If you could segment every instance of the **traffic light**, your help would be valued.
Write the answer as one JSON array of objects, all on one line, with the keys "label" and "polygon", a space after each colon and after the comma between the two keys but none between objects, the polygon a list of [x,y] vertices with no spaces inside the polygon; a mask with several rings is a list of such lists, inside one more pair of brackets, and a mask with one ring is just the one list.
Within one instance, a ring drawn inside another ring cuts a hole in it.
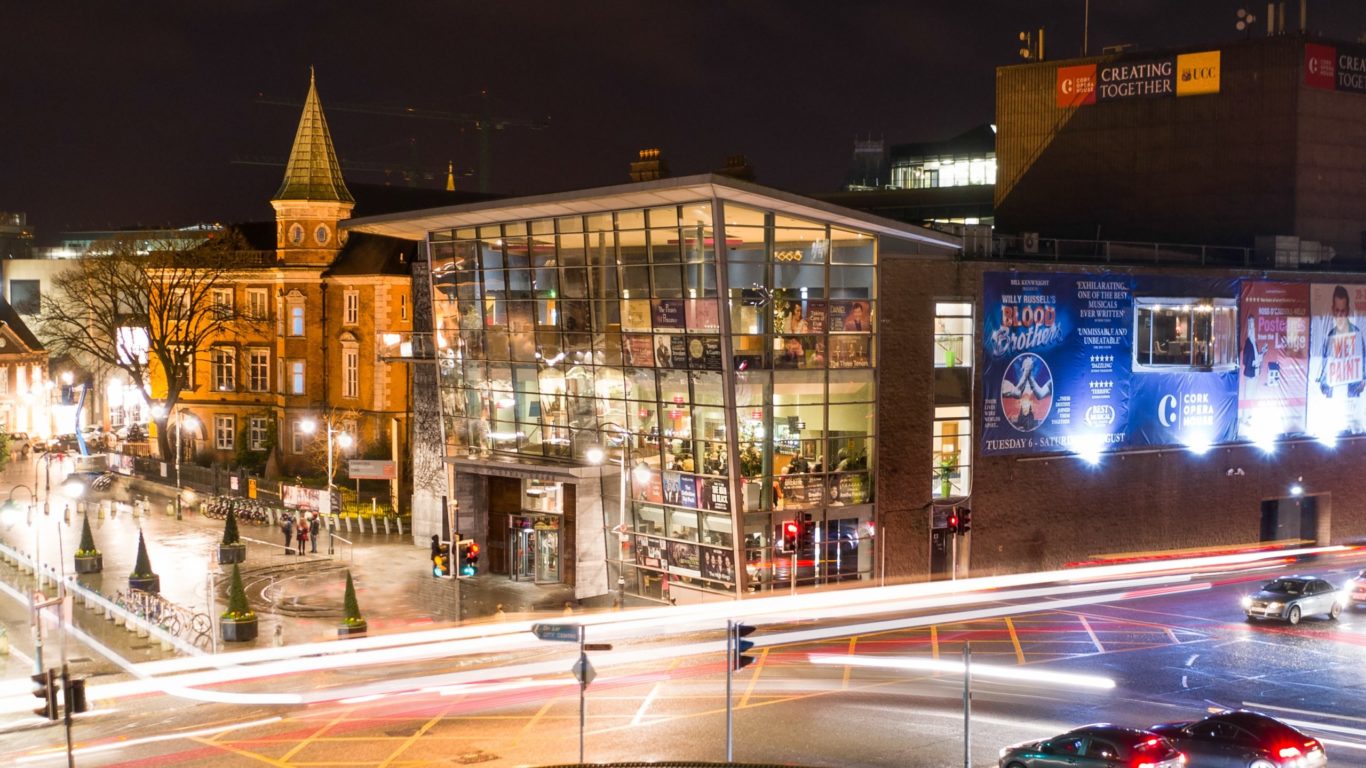
[{"label": "traffic light", "polygon": [[757,630],[754,626],[734,621],[730,621],[728,627],[731,637],[730,647],[731,657],[728,661],[732,670],[739,670],[755,662],[755,657],[745,653],[754,647],[754,642],[743,639]]},{"label": "traffic light", "polygon": [[85,678],[72,678],[64,671],[62,681],[64,703],[68,712],[75,714],[87,711],[88,707],[85,691]]},{"label": "traffic light", "polygon": [[947,520],[947,529],[950,534],[957,534],[959,531],[960,521],[957,510],[956,508],[949,512]]},{"label": "traffic light", "polygon": [[816,527],[813,522],[813,516],[809,513],[803,513],[801,516],[801,524],[799,538],[801,544],[804,549],[814,549],[815,545],[814,539],[815,535]]},{"label": "traffic light", "polygon": [[30,677],[34,684],[33,695],[43,701],[42,705],[33,711],[36,715],[52,720],[59,719],[58,693],[54,670],[49,669]]},{"label": "traffic light", "polygon": [[780,551],[786,553],[795,552],[798,540],[801,530],[801,526],[799,522],[795,520],[789,520],[782,523],[782,540],[780,546]]},{"label": "traffic light", "polygon": [[958,532],[961,534],[967,534],[971,528],[971,509],[968,507],[962,507],[958,509]]},{"label": "traffic light", "polygon": [[452,566],[450,556],[450,544],[443,542],[439,544],[437,553],[433,555],[433,576],[440,578],[449,578],[452,574]]},{"label": "traffic light", "polygon": [[476,575],[478,566],[478,560],[480,552],[480,547],[474,540],[470,539],[459,542],[460,556],[460,560],[459,575],[469,577]]}]

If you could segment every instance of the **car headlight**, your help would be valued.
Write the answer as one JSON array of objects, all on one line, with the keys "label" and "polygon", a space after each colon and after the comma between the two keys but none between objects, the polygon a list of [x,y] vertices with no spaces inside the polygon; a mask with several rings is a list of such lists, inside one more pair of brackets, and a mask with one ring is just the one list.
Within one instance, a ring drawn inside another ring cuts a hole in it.
[{"label": "car headlight", "polygon": [[1253,603],[1253,598],[1250,596],[1244,596],[1241,601],[1242,605],[1245,609],[1252,607]]},{"label": "car headlight", "polygon": [[1266,609],[1269,611],[1278,611],[1283,608],[1284,604],[1279,602],[1272,602],[1267,605]]}]

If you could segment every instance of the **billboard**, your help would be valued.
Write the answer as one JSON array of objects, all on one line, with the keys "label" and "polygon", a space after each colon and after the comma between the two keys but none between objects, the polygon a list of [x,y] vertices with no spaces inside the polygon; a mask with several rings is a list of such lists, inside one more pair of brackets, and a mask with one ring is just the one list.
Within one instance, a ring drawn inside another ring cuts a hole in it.
[{"label": "billboard", "polygon": [[1366,304],[1366,285],[1330,284],[1311,285],[1311,326],[1307,396],[1308,433],[1319,436],[1331,436],[1341,433],[1358,434],[1366,432],[1362,394],[1366,387],[1366,339],[1363,335],[1363,308]]},{"label": "billboard", "polygon": [[1310,304],[1310,288],[1309,284],[1262,281],[1247,281],[1241,287],[1238,321],[1241,336],[1239,352],[1238,434],[1242,439],[1258,442],[1269,440],[1286,433],[1303,433],[1306,429],[1305,417],[1308,371]]},{"label": "billboard", "polygon": [[1197,96],[1219,93],[1221,85],[1221,53],[1215,50],[1152,58],[1133,59],[1059,67],[1056,72],[1055,100],[1058,108],[1068,108],[1140,98]]},{"label": "billboard", "polygon": [[1312,87],[1343,92],[1366,93],[1366,46],[1346,44],[1328,45],[1316,43],[1305,43],[1305,84]]},{"label": "billboard", "polygon": [[1131,357],[1132,284],[1128,276],[990,272],[984,276],[984,338],[985,352],[983,422],[985,454],[1046,452],[1125,442]]}]

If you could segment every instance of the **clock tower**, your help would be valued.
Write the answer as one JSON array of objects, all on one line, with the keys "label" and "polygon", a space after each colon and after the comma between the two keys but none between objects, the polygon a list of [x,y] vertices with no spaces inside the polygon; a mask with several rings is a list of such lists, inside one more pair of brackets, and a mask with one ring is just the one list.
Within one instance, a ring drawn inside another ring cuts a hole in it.
[{"label": "clock tower", "polygon": [[310,71],[310,86],[282,184],[271,200],[277,219],[277,249],[281,261],[287,264],[328,266],[335,258],[344,243],[336,225],[350,216],[355,202],[344,181],[317,92],[314,74]]}]

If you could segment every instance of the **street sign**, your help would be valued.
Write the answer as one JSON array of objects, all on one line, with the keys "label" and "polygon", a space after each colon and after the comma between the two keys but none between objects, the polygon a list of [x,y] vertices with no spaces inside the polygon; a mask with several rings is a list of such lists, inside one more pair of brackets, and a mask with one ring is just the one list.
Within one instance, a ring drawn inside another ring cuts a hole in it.
[{"label": "street sign", "polygon": [[396,466],[393,460],[370,460],[350,459],[348,463],[348,475],[353,479],[372,479],[393,480],[396,476]]},{"label": "street sign", "polygon": [[583,686],[589,685],[596,676],[596,672],[586,655],[581,655],[574,665],[572,670],[575,677]]},{"label": "street sign", "polygon": [[602,643],[586,643],[583,647],[583,651],[611,651],[613,647],[612,644]]},{"label": "street sign", "polygon": [[550,641],[575,642],[579,640],[580,626],[572,624],[548,624],[538,623],[533,625],[532,631],[538,639]]}]

